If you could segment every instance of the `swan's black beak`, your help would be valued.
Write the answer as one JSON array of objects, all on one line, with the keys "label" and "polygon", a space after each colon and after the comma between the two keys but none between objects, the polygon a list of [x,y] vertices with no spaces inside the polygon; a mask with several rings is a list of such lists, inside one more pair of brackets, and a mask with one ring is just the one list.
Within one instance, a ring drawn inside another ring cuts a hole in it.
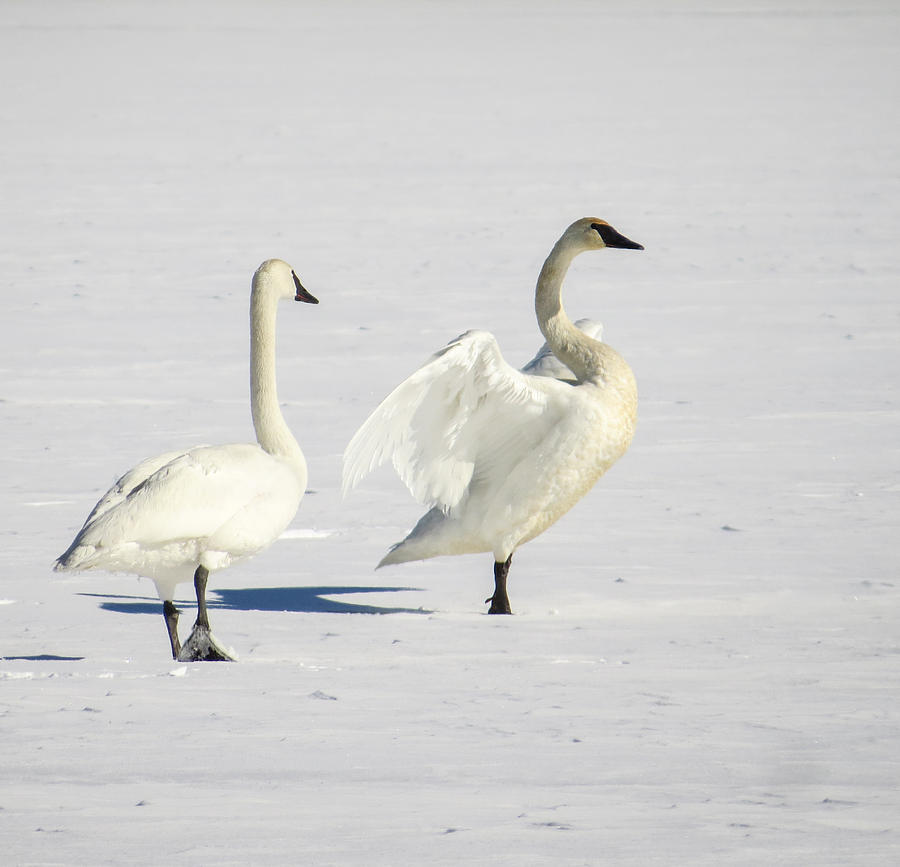
[{"label": "swan's black beak", "polygon": [[315,304],[319,304],[318,299],[306,290],[300,282],[296,274],[292,270],[292,275],[296,290],[295,300]]},{"label": "swan's black beak", "polygon": [[595,223],[591,226],[601,237],[605,246],[611,248],[633,249],[640,250],[645,249],[642,245],[629,239],[622,235],[611,226],[607,224]]}]

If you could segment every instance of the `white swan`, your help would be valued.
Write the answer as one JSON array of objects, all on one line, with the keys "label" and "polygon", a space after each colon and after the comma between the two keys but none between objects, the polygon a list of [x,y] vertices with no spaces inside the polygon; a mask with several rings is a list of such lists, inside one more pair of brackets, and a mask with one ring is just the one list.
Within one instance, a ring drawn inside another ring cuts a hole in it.
[{"label": "white swan", "polygon": [[[378,567],[443,555],[493,552],[495,588],[489,614],[510,614],[506,583],[513,552],[563,516],[628,448],[636,424],[637,388],[630,367],[612,348],[580,331],[567,317],[560,299],[562,282],[573,258],[584,251],[608,248],[644,249],[598,218],[582,218],[567,228],[545,261],[537,283],[535,305],[539,326],[560,367],[548,363],[546,370],[520,372],[505,362],[493,334],[470,330],[447,345],[389,395],[355,433],[344,453],[343,481],[345,493],[388,457],[415,498],[431,507],[404,540],[393,546]],[[528,366],[542,368],[541,353]]]},{"label": "white swan", "polygon": [[[229,566],[266,548],[283,532],[295,515],[307,484],[307,465],[301,450],[283,418],[277,398],[275,371],[276,308],[280,300],[290,298],[314,304],[318,302],[301,284],[290,265],[280,259],[264,261],[253,276],[250,306],[251,378],[251,410],[258,444],[236,444],[198,447],[185,451],[173,451],[145,460],[121,477],[97,504],[68,550],[56,560],[55,570],[102,570],[131,573],[152,578],[161,599],[173,657],[183,661],[231,658],[210,634],[205,592],[208,573]],[[177,630],[178,611],[173,602],[175,586],[193,577],[199,609],[194,629],[184,647],[180,646]]]}]

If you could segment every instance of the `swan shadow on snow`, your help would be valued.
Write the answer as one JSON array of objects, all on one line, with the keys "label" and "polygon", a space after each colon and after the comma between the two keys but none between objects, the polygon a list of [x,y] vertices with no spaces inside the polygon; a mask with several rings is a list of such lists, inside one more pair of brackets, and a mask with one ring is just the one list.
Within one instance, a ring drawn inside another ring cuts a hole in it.
[{"label": "swan shadow on snow", "polygon": [[[380,606],[338,601],[327,597],[352,594],[418,591],[420,588],[402,587],[341,586],[304,586],[297,587],[241,588],[224,588],[211,591],[207,604],[210,609],[227,610],[289,612],[298,613],[329,613],[382,615],[402,613],[429,614],[433,612],[422,608]],[[130,614],[152,614],[158,616],[161,603],[148,597],[87,593],[79,595],[105,599],[99,606],[104,610]],[[176,604],[181,608],[196,607],[194,601],[180,600]]]}]

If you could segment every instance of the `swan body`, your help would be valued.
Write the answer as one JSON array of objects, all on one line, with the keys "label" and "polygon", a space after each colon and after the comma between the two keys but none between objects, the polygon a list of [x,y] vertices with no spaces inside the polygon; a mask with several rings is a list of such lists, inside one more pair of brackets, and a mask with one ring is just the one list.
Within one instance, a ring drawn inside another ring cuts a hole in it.
[{"label": "swan body", "polygon": [[[147,458],[121,477],[99,501],[67,551],[56,561],[55,570],[101,570],[131,573],[151,578],[163,603],[173,658],[229,658],[210,635],[205,600],[206,577],[212,572],[226,568],[268,547],[284,531],[296,513],[307,484],[307,468],[304,456],[283,418],[278,403],[275,378],[275,324],[277,303],[286,297],[317,304],[287,263],[276,259],[265,261],[254,275],[251,294],[251,409],[258,442],[199,447]],[[182,649],[177,637],[177,613],[173,601],[176,586],[193,578],[198,598],[198,622],[189,642]]]},{"label": "swan body", "polygon": [[495,588],[490,613],[510,613],[506,580],[513,551],[548,528],[568,511],[629,447],[636,423],[637,393],[634,377],[626,362],[612,348],[584,331],[599,334],[599,324],[583,322],[580,329],[566,316],[560,297],[562,282],[572,260],[582,252],[609,247],[643,249],[597,218],[581,218],[567,229],[549,254],[538,280],[535,301],[538,322],[547,344],[521,372],[505,362],[493,334],[470,330],[449,343],[389,395],[354,434],[344,454],[344,492],[389,458],[414,497],[430,507],[404,540],[391,547],[379,567],[442,555],[491,552],[494,557]]}]

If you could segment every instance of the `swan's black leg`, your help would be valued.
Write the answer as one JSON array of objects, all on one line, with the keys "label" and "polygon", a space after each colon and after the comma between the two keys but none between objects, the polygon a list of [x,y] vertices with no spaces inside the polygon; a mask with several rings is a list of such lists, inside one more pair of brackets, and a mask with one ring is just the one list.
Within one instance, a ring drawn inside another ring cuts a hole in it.
[{"label": "swan's black leg", "polygon": [[170,642],[171,646],[173,659],[177,659],[181,649],[180,641],[178,637],[177,626],[179,615],[179,611],[171,600],[164,600],[163,607],[163,611]]},{"label": "swan's black leg", "polygon": [[198,565],[194,577],[194,583],[198,607],[195,627],[200,626],[209,629],[209,622],[206,601],[206,589],[209,572],[204,566]]},{"label": "swan's black leg", "polygon": [[195,571],[194,580],[198,608],[197,617],[191,634],[182,648],[177,659],[184,662],[195,661],[232,661],[233,657],[217,642],[210,632],[209,622],[206,601],[206,588],[209,571],[200,564]]},{"label": "swan's black leg", "polygon": [[506,587],[508,574],[512,557],[512,553],[504,562],[494,562],[494,570],[495,590],[493,596],[484,601],[492,603],[491,604],[488,614],[512,614]]}]

